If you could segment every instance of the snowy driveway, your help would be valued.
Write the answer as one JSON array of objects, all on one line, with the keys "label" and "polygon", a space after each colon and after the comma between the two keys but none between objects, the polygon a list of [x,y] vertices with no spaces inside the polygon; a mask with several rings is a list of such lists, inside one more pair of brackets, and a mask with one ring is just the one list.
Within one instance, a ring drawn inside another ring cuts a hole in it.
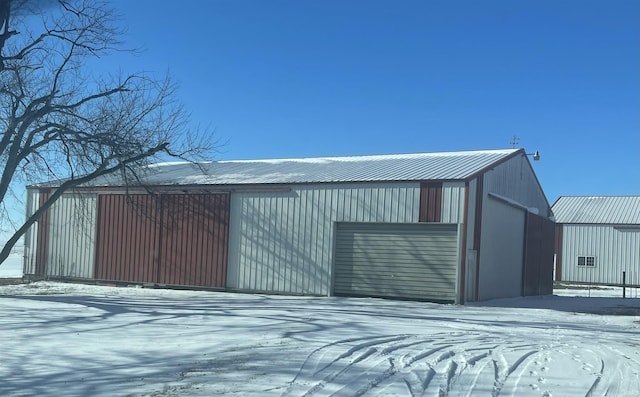
[{"label": "snowy driveway", "polygon": [[[2,349],[0,363],[0,396],[335,396],[640,396],[640,299],[545,297],[502,300],[473,306],[460,306],[367,299],[287,297],[204,292],[99,287],[37,282],[30,285],[0,287],[0,335]],[[600,315],[587,312],[615,312],[629,315]]]}]

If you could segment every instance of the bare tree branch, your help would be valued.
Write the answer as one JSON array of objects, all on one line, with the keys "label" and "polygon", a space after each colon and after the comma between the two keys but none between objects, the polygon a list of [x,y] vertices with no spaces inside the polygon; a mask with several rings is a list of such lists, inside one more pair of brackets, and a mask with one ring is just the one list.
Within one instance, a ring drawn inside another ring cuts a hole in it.
[{"label": "bare tree branch", "polygon": [[[0,263],[4,261],[17,241],[62,194],[107,174],[122,171],[124,183],[142,184],[138,172],[160,155],[192,160],[201,159],[213,149],[212,142],[188,129],[188,115],[176,98],[176,88],[169,77],[158,79],[144,73],[125,74],[119,77],[105,76],[93,79],[85,70],[88,60],[106,56],[111,50],[120,50],[122,30],[117,27],[117,17],[107,3],[96,0],[0,0],[0,203],[4,205],[6,200],[20,185],[62,179],[45,203],[22,223],[0,252]],[[27,24],[23,21],[27,15],[41,17],[42,25]]]}]

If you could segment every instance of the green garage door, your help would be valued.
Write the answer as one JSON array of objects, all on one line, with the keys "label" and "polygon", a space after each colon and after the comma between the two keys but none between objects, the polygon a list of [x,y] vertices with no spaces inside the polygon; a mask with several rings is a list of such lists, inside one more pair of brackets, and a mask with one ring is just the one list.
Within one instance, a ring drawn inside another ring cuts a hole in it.
[{"label": "green garage door", "polygon": [[365,223],[338,223],[336,237],[334,291],[334,295],[383,297],[448,301],[455,301],[458,245],[457,225],[453,224],[418,223],[413,224]]}]

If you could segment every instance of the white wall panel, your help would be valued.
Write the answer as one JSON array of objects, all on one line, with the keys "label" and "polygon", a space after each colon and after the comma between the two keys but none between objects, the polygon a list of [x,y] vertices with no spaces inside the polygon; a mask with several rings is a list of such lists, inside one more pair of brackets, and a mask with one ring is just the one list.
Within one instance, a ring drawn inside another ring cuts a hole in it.
[{"label": "white wall panel", "polygon": [[[563,225],[563,236],[562,281],[568,281],[594,283],[617,284],[622,283],[622,271],[626,272],[627,284],[640,284],[640,229],[617,229],[613,226],[603,225]],[[577,266],[577,256],[595,256],[595,267]]]},{"label": "white wall panel", "polygon": [[96,216],[96,195],[65,194],[60,197],[50,209],[46,271],[47,276],[81,278],[94,278]]},{"label": "white wall panel", "polygon": [[464,220],[464,214],[465,182],[444,182],[442,188],[442,208],[441,223],[462,223]]},{"label": "white wall panel", "polygon": [[[37,236],[38,224],[37,222],[29,228],[25,234],[24,241],[24,256],[23,273],[26,275],[36,273],[36,263],[37,241]],[[27,189],[26,212],[26,218],[32,215],[38,209],[39,193],[37,189]]]},{"label": "white wall panel", "polygon": [[290,293],[327,295],[330,289],[332,256],[334,240],[334,222],[418,222],[420,188],[418,183],[381,184],[308,185],[294,186],[290,192],[232,193],[231,203],[228,278],[227,287],[236,289]]}]

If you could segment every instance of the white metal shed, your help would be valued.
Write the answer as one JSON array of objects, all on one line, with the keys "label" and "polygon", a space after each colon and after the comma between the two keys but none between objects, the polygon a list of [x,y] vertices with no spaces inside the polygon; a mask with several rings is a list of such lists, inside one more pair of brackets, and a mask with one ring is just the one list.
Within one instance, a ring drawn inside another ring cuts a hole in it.
[{"label": "white metal shed", "polygon": [[553,210],[556,220],[555,267],[555,279],[559,281],[600,284],[621,285],[623,281],[627,284],[640,286],[640,196],[562,196],[554,203]]}]

